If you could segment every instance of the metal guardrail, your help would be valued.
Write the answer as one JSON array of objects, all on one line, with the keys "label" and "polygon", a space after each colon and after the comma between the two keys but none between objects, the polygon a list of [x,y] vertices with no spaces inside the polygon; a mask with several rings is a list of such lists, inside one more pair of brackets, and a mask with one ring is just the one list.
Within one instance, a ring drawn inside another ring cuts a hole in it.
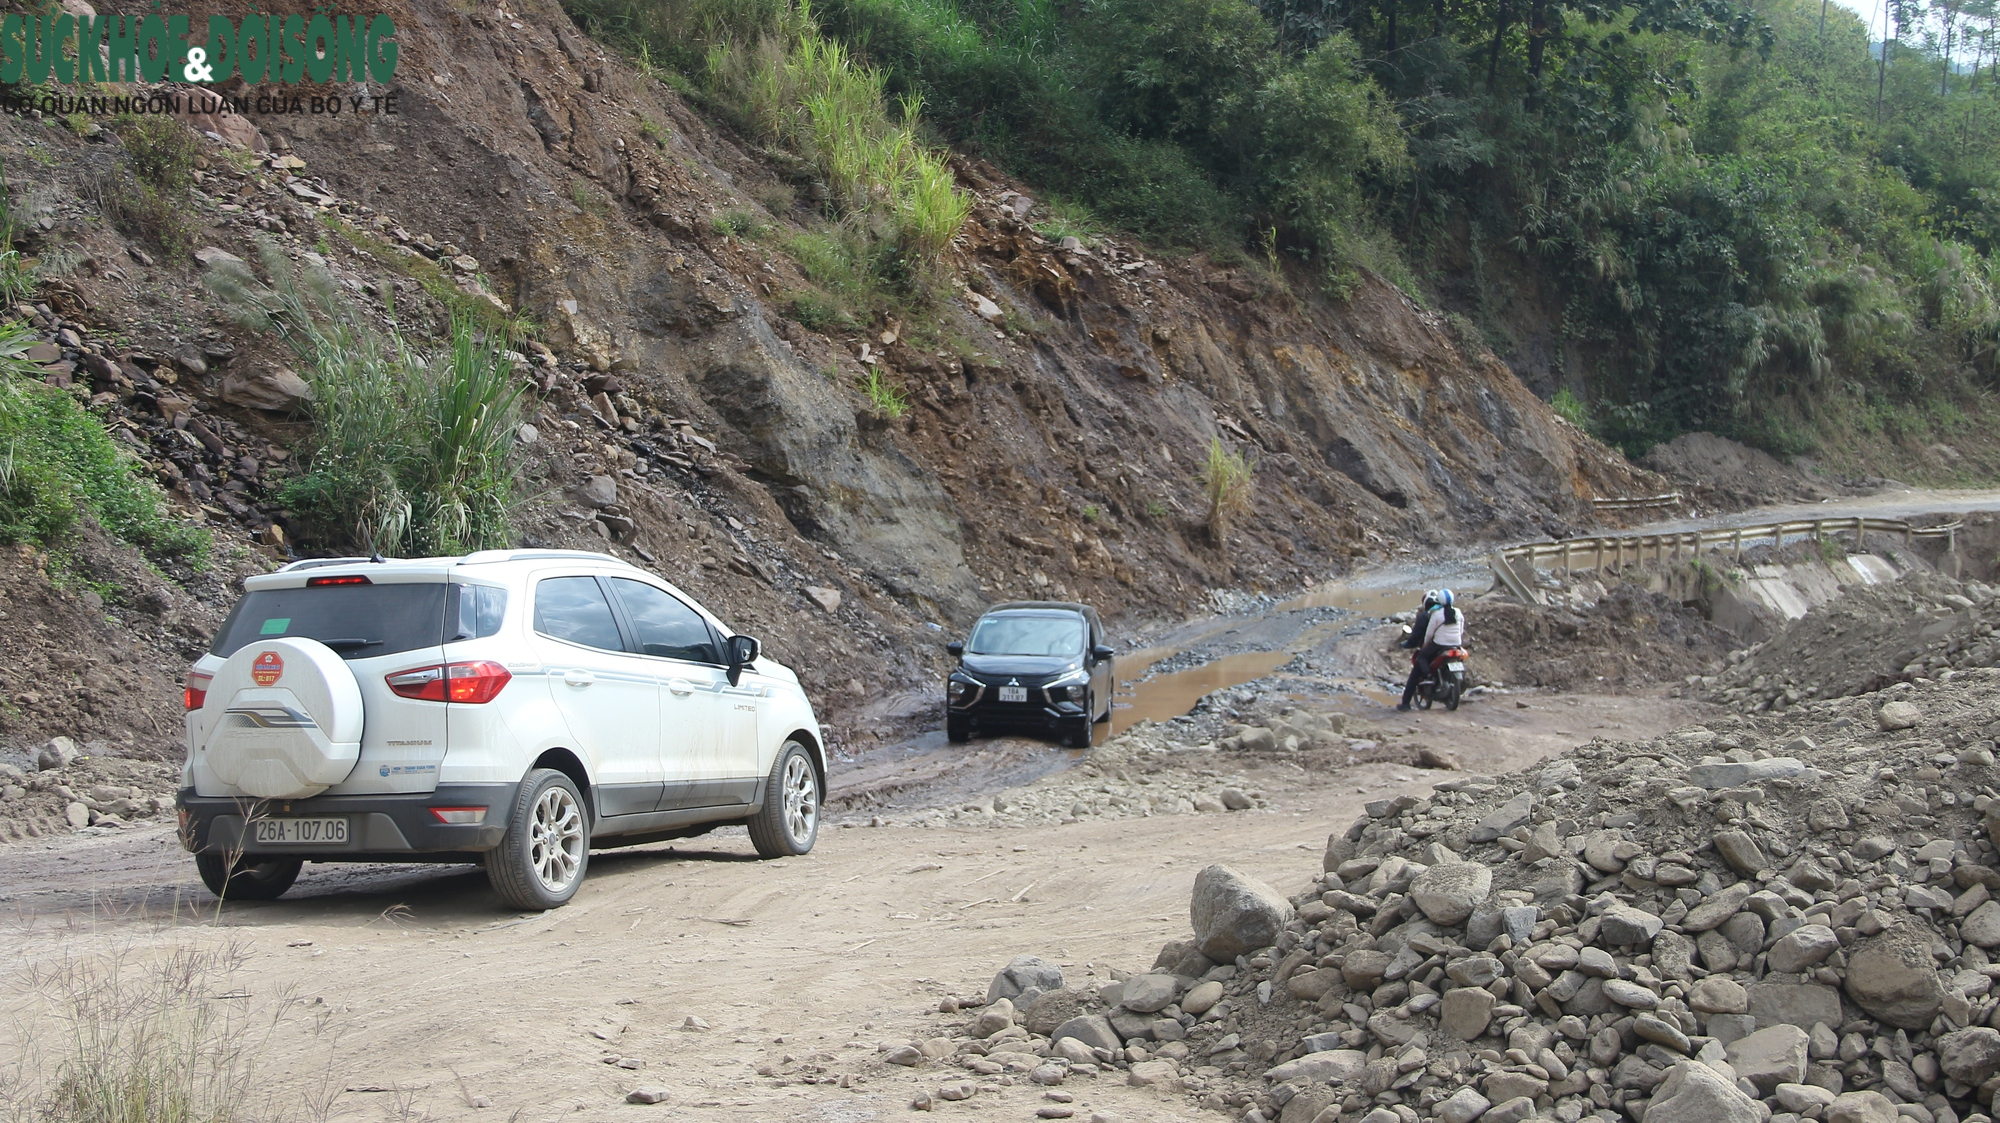
[{"label": "metal guardrail", "polygon": [[1739,559],[1745,547],[1767,541],[1776,547],[1788,540],[1809,537],[1818,543],[1830,535],[1853,533],[1857,546],[1865,533],[1901,535],[1907,544],[1919,539],[1946,539],[1947,550],[1955,549],[1956,533],[1962,522],[1919,528],[1906,520],[1859,516],[1853,517],[1791,521],[1696,531],[1590,537],[1523,544],[1498,550],[1491,561],[1497,579],[1519,598],[1539,603],[1542,599],[1534,588],[1534,571],[1540,568],[1557,569],[1566,573],[1650,560],[1675,560],[1727,548]]},{"label": "metal guardrail", "polygon": [[1596,511],[1624,511],[1649,509],[1678,506],[1684,497],[1679,493],[1674,492],[1661,495],[1645,497],[1593,498],[1591,501]]}]

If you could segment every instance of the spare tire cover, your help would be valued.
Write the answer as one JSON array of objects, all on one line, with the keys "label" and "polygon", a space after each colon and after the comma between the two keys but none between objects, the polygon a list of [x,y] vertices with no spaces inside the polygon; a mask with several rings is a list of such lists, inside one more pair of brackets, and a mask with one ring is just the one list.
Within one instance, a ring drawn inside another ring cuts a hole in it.
[{"label": "spare tire cover", "polygon": [[266,799],[298,799],[312,796],[345,779],[358,761],[364,718],[363,698],[351,670],[333,650],[309,638],[276,638],[243,646],[217,671],[209,689],[209,706],[222,701],[223,709],[202,749],[208,767],[217,779],[246,794]]}]

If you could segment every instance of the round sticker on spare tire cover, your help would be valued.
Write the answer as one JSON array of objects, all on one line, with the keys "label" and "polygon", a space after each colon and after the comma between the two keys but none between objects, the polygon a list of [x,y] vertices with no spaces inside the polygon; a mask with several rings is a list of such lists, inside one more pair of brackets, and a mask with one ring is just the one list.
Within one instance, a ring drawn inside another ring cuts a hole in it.
[{"label": "round sticker on spare tire cover", "polygon": [[276,651],[264,651],[257,656],[252,665],[251,672],[253,680],[260,686],[272,686],[282,677],[284,666],[282,659]]}]

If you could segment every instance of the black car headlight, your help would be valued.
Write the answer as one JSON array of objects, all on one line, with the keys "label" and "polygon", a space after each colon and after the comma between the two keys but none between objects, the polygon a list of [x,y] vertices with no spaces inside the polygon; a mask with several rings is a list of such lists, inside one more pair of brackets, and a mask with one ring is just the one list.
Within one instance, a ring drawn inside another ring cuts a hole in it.
[{"label": "black car headlight", "polygon": [[1065,701],[1079,703],[1083,702],[1088,694],[1089,686],[1087,676],[1077,675],[1050,684],[1047,689],[1050,700],[1058,702]]},{"label": "black car headlight", "polygon": [[962,700],[968,696],[976,689],[975,684],[963,679],[953,677],[947,681],[947,694],[949,699],[955,701]]}]

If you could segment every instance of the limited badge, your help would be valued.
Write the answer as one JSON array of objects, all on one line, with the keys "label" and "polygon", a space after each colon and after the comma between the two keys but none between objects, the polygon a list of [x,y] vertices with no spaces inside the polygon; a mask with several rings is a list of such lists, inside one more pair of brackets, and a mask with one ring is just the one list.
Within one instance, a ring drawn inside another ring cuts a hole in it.
[{"label": "limited badge", "polygon": [[275,684],[283,676],[284,664],[278,653],[274,651],[264,651],[259,654],[252,664],[251,672],[253,679],[258,685],[267,687]]}]

